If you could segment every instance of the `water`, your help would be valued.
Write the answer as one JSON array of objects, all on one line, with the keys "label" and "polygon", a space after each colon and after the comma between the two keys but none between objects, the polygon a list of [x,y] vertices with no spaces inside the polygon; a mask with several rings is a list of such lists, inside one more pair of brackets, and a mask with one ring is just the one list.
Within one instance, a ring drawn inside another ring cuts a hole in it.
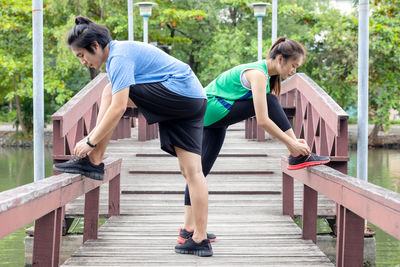
[{"label": "water", "polygon": [[[0,192],[22,185],[33,182],[33,151],[24,149],[0,149]],[[20,267],[25,265],[24,247],[25,229],[31,227],[32,223],[27,226],[0,240],[0,266]],[[52,175],[52,167],[51,150],[45,150],[45,176],[47,177]]]},{"label": "water", "polygon": [[[33,182],[33,150],[14,149],[0,149],[0,186],[0,191],[7,190],[28,183]],[[370,182],[400,193],[400,150],[373,149],[369,151],[368,174]],[[24,266],[24,246],[25,228],[32,226],[30,225],[0,240],[0,266],[17,267]],[[377,249],[376,254],[377,266],[396,266],[400,267],[400,241],[394,238],[372,225],[369,226],[376,231],[376,243]],[[52,175],[52,167],[51,150],[45,150],[45,169],[46,177]],[[356,151],[350,151],[349,175],[356,176]]]},{"label": "water", "polygon": [[[400,150],[378,149],[370,149],[368,157],[368,182],[378,185],[396,192],[400,193]],[[369,223],[368,224],[376,233],[376,260],[377,266],[393,266],[400,267],[400,241],[391,236],[380,229]],[[350,161],[348,167],[348,174],[352,176],[356,177],[357,169],[356,161],[357,155],[357,151],[350,151],[349,153]]]}]

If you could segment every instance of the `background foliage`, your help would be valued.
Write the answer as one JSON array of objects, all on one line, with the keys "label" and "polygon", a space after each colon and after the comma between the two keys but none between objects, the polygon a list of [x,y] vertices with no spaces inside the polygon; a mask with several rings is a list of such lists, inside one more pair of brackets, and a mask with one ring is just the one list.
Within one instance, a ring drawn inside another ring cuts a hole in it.
[{"label": "background foliage", "polygon": [[[218,74],[236,65],[257,60],[257,26],[253,11],[246,3],[255,1],[233,0],[156,0],[159,6],[153,10],[153,15],[150,19],[149,32],[149,40],[165,51],[190,65],[204,86],[214,79]],[[357,97],[357,71],[358,14],[356,8],[353,13],[341,13],[330,6],[328,0],[280,0],[278,11],[278,35],[298,40],[304,44],[308,51],[308,59],[304,66],[298,70],[307,74],[325,90],[346,110],[356,109]],[[127,0],[68,0],[58,1],[44,0],[44,21],[45,105],[46,121],[50,123],[50,116],[89,81],[91,72],[77,61],[66,45],[66,35],[73,25],[75,15],[87,16],[110,29],[113,39],[124,40],[128,38]],[[31,1],[15,0],[0,0],[0,106],[0,120],[11,122],[20,125],[26,136],[30,136],[32,129],[32,30]],[[382,0],[370,0],[370,7],[370,104],[370,120],[377,128],[390,126],[389,113],[391,109],[399,110],[400,58],[400,46],[398,45],[400,36],[400,5],[398,1]],[[271,9],[267,9],[267,13],[263,25],[263,46],[265,55],[271,44]],[[142,40],[142,21],[137,7],[134,7],[134,30],[135,40]]]}]

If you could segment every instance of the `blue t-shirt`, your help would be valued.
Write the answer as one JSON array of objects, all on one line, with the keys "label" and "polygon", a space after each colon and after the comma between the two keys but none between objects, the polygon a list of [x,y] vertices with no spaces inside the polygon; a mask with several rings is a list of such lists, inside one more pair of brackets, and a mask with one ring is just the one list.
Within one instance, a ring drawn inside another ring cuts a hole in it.
[{"label": "blue t-shirt", "polygon": [[106,66],[108,77],[112,85],[112,95],[125,88],[135,84],[151,83],[160,82],[167,88],[173,92],[180,95],[193,98],[206,98],[205,92],[203,87],[189,66],[159,49],[151,45],[145,43],[133,41],[116,41],[114,40],[109,43],[109,54]]}]

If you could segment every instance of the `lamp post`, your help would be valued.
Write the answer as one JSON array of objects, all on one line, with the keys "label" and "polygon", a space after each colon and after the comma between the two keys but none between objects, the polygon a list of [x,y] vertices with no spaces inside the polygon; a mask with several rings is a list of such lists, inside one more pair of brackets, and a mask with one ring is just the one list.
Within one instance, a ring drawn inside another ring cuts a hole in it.
[{"label": "lamp post", "polygon": [[277,14],[278,4],[278,0],[272,0],[272,33],[271,40],[273,45],[274,43],[277,38]]},{"label": "lamp post", "polygon": [[142,16],[144,21],[143,32],[143,42],[148,43],[148,19],[151,15],[152,9],[153,6],[157,6],[157,4],[156,3],[148,2],[139,2],[134,4],[135,6],[139,6],[140,11],[140,15]]},{"label": "lamp post", "polygon": [[133,0],[127,0],[128,8],[128,39],[129,41],[133,41],[134,40],[134,36],[133,19]]},{"label": "lamp post", "polygon": [[32,21],[33,61],[33,107],[34,129],[34,182],[43,179],[45,175],[44,154],[44,90],[43,71],[44,73],[43,60],[43,0],[34,0],[32,3]]},{"label": "lamp post", "polygon": [[265,15],[267,6],[270,6],[270,4],[261,2],[256,2],[258,3],[253,3],[248,5],[248,6],[253,8],[254,10],[254,14],[257,18],[258,24],[258,60],[262,60],[262,19]]},{"label": "lamp post", "polygon": [[369,75],[368,77],[369,68],[368,64],[369,54],[369,19],[368,15],[369,11],[369,0],[359,0],[359,14],[358,37],[358,114],[358,121],[357,166],[357,177],[365,181],[368,181],[368,93],[369,88],[368,85]]}]

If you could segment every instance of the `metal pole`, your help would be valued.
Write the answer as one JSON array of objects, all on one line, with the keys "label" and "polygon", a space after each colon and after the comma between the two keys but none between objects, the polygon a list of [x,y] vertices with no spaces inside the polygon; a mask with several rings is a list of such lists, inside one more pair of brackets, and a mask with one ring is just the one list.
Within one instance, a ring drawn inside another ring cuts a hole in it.
[{"label": "metal pole", "polygon": [[258,26],[258,60],[262,60],[262,18],[264,17],[260,16],[257,16]]},{"label": "metal pole", "polygon": [[133,41],[134,39],[133,19],[133,0],[127,0],[128,4],[128,39],[129,41]]},{"label": "metal pole", "polygon": [[34,124],[33,128],[34,132],[34,144],[33,142],[34,150],[34,182],[43,179],[45,175],[44,170],[44,115],[43,70],[43,4],[42,0],[33,0],[32,3],[33,48],[33,114]]},{"label": "metal pole", "polygon": [[358,54],[358,128],[357,163],[357,177],[365,181],[368,181],[368,91],[368,87],[369,41],[369,4],[368,0],[359,0],[359,23]]},{"label": "metal pole", "polygon": [[272,0],[272,34],[271,38],[272,40],[272,44],[274,43],[277,38],[277,22],[278,4],[278,0]]},{"label": "metal pole", "polygon": [[148,43],[148,16],[143,16],[144,21],[143,30],[143,41],[144,43]]}]

